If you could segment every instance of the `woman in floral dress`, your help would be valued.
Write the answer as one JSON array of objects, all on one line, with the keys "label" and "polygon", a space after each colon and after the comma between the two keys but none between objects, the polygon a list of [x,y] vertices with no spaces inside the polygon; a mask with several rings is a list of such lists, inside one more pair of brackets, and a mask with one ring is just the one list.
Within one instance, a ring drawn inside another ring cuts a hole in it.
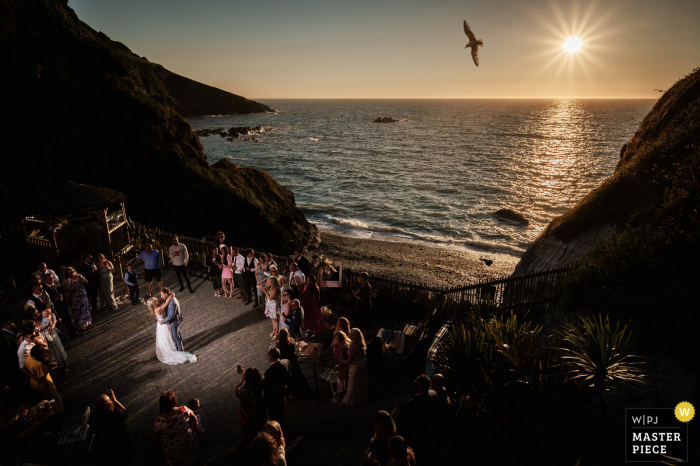
[{"label": "woman in floral dress", "polygon": [[278,336],[279,328],[279,316],[278,316],[280,309],[280,288],[277,279],[273,277],[269,277],[267,280],[267,289],[262,284],[258,287],[264,294],[266,296],[265,315],[272,320],[272,332],[269,336],[274,339]]},{"label": "woman in floral dress", "polygon": [[87,328],[91,323],[90,304],[85,286],[88,283],[86,279],[77,273],[74,269],[69,267],[66,272],[69,282],[68,292],[70,297],[71,307],[73,314],[73,319],[76,323],[76,329],[79,333]]},{"label": "woman in floral dress", "polygon": [[167,466],[182,466],[195,464],[197,456],[197,448],[194,433],[197,429],[198,423],[196,416],[187,406],[177,406],[177,397],[171,390],[161,393],[159,402],[161,415],[156,420],[153,435],[153,440],[156,448],[162,449]]}]

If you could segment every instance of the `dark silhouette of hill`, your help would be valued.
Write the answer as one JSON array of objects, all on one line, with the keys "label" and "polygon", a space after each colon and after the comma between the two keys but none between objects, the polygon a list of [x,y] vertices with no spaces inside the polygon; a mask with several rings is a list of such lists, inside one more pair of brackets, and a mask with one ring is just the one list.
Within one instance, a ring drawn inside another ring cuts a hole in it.
[{"label": "dark silhouette of hill", "polygon": [[77,182],[118,190],[128,195],[127,212],[140,222],[183,234],[203,236],[223,229],[235,243],[275,251],[289,250],[295,245],[307,245],[317,240],[317,230],[305,218],[295,204],[294,194],[263,171],[229,164],[222,168],[210,167],[199,140],[182,116],[195,114],[264,112],[272,110],[266,106],[177,75],[133,53],[124,45],[91,28],[81,21],[64,0],[0,0],[0,105],[2,109],[2,163],[0,181],[6,212],[29,191],[42,190],[49,195],[52,183],[67,179]]}]

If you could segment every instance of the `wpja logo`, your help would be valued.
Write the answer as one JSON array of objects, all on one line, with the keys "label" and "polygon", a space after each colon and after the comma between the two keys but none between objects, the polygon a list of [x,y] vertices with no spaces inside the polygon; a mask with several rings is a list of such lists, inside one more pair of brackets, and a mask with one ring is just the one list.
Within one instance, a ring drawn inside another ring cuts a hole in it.
[{"label": "wpja logo", "polygon": [[688,423],[694,416],[694,408],[689,402],[681,402],[674,408],[626,408],[626,462],[688,462],[688,436],[689,430]]}]

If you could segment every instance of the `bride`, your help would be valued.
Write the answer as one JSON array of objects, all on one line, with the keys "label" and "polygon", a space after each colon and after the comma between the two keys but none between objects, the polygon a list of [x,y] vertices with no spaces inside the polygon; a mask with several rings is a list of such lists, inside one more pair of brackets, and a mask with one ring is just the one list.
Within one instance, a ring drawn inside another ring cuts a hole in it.
[{"label": "bride", "polygon": [[[158,359],[163,363],[170,365],[174,365],[183,364],[189,362],[195,362],[198,358],[194,354],[182,351],[177,351],[177,347],[171,333],[170,325],[165,324],[163,325],[158,324],[156,327],[156,354]],[[165,301],[161,301],[154,297],[147,302],[148,307],[154,314],[159,322],[167,313],[167,308],[173,297],[172,293]]]}]

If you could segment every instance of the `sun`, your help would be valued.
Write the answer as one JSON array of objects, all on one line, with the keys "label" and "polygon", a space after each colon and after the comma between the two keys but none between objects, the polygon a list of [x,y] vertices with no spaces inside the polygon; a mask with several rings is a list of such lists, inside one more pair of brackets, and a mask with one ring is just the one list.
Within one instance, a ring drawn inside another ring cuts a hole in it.
[{"label": "sun", "polygon": [[572,36],[574,37],[568,37],[563,44],[563,48],[568,52],[573,54],[577,52],[582,48],[583,42],[578,37]]}]

